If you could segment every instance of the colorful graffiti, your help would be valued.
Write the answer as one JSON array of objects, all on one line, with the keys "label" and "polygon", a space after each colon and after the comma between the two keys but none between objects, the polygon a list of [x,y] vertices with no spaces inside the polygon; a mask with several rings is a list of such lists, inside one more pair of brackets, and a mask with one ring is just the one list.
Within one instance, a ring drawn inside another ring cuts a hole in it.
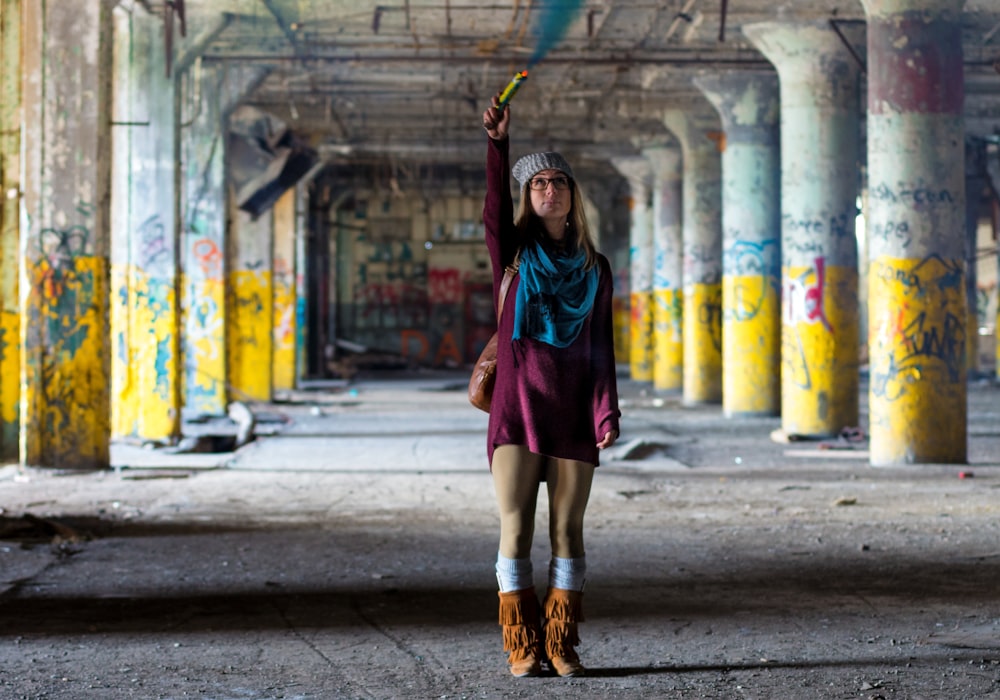
[{"label": "colorful graffiti", "polygon": [[686,286],[684,300],[687,321],[684,332],[684,379],[683,390],[685,402],[694,404],[703,403],[715,403],[722,399],[722,286],[718,281],[713,284],[694,283]]},{"label": "colorful graffiti", "polygon": [[825,277],[825,260],[822,256],[814,259],[814,267],[803,271],[787,278],[784,301],[785,311],[785,322],[789,324],[808,323],[819,323],[832,334],[834,330],[824,310],[826,292]]},{"label": "colorful graffiti", "polygon": [[653,330],[653,303],[652,292],[632,292],[630,302],[630,334],[629,343],[630,351],[629,360],[631,379],[638,381],[653,381],[653,375],[655,351],[655,340]]},{"label": "colorful graffiti", "polygon": [[770,296],[776,295],[780,277],[780,248],[778,239],[770,239],[759,242],[736,240],[725,251],[723,257],[724,277],[729,278],[732,295],[723,306],[724,320],[741,321],[751,321],[758,316]]},{"label": "colorful graffiti", "polygon": [[109,273],[107,260],[89,253],[90,230],[80,224],[61,229],[45,228],[29,242],[26,346],[25,381],[26,461],[35,464],[60,464],[86,468],[106,466],[109,458],[107,437],[110,433],[110,410],[108,353],[110,336],[107,327]]},{"label": "colorful graffiti", "polygon": [[921,259],[877,258],[872,263],[870,278],[870,406],[874,463],[889,463],[903,460],[907,454],[944,461],[965,450],[966,410],[966,314],[964,263],[934,254]]},{"label": "colorful graffiti", "polygon": [[859,345],[858,272],[854,266],[828,266],[825,257],[816,257],[810,266],[787,266],[784,271],[783,320],[781,334],[782,428],[790,434],[824,437],[837,434],[843,427],[858,422],[858,359]]}]

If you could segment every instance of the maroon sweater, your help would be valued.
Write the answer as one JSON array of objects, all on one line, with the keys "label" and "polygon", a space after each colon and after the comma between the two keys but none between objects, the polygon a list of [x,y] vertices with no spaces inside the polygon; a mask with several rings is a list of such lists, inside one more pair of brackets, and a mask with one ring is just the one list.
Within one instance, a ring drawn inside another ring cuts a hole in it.
[{"label": "maroon sweater", "polygon": [[[514,307],[520,276],[515,274],[507,296],[498,332],[497,373],[488,426],[488,455],[491,465],[495,446],[508,444],[526,446],[536,454],[598,464],[597,442],[610,430],[619,431],[619,411],[613,343],[612,310],[612,272],[606,256],[598,255],[599,283],[593,308],[576,340],[564,349],[527,337],[519,340],[516,355],[513,347]],[[510,185],[509,140],[496,141],[489,139],[487,159],[487,190],[483,216],[487,246],[492,260],[494,300],[496,304],[505,267],[512,262],[518,249],[518,234],[513,223],[513,206]]]}]

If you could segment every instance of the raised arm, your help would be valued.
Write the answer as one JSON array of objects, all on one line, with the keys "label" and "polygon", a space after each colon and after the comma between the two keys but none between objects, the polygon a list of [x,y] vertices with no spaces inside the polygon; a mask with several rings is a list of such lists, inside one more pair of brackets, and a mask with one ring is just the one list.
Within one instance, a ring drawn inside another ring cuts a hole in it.
[{"label": "raised arm", "polygon": [[[486,241],[492,262],[494,286],[494,302],[496,302],[499,286],[505,267],[513,261],[517,248],[516,236],[513,226],[513,204],[510,192],[509,140],[510,108],[500,110],[492,106],[483,113],[483,125],[489,137],[486,162],[487,187],[483,213]],[[494,106],[498,96],[493,97]]]}]

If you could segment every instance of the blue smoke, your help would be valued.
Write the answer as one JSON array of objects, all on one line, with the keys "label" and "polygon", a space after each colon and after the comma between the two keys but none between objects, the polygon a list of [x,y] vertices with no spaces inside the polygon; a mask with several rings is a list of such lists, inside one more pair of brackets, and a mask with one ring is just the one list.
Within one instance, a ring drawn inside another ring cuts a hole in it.
[{"label": "blue smoke", "polygon": [[552,49],[560,42],[574,18],[575,13],[581,8],[584,0],[544,0],[532,31],[537,40],[535,50],[528,64],[529,69],[541,60]]}]

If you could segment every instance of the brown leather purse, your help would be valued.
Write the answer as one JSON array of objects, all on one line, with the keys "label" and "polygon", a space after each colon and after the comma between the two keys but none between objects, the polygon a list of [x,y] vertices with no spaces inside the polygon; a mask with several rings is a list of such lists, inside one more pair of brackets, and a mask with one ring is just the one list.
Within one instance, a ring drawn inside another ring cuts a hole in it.
[{"label": "brown leather purse", "polygon": [[[492,398],[496,376],[496,362],[498,339],[497,332],[494,332],[484,348],[474,366],[468,389],[469,400],[472,405],[488,413],[490,412]],[[509,266],[505,269],[498,296],[497,323],[499,327],[506,296],[517,268]]]}]

